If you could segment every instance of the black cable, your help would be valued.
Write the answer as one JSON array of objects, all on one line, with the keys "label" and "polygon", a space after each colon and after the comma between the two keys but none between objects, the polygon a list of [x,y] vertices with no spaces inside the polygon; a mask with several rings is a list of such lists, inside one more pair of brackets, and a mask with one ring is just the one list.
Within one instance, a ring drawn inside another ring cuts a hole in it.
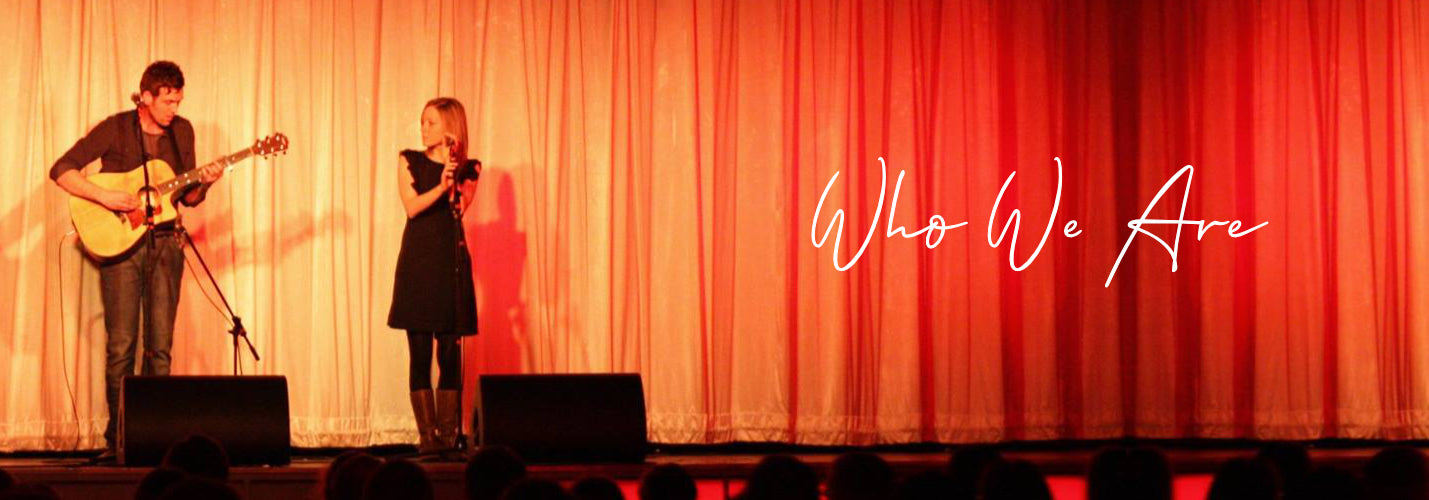
[{"label": "black cable", "polygon": [[59,288],[60,302],[61,350],[62,372],[66,390],[70,401],[76,432],[75,441],[71,449],[78,450],[81,437],[80,420],[77,409],[77,402],[68,373],[65,339],[65,326],[66,310],[64,297],[65,293],[64,285],[62,253],[65,242],[69,236],[75,234],[74,230],[62,237],[57,247],[56,254],[56,264],[58,271],[60,284]]},{"label": "black cable", "polygon": [[213,298],[205,287],[204,287],[192,265],[192,261],[188,257],[187,253],[185,253],[185,265],[191,276],[200,288],[201,292],[213,308],[217,311],[230,328],[234,325],[226,313]]}]

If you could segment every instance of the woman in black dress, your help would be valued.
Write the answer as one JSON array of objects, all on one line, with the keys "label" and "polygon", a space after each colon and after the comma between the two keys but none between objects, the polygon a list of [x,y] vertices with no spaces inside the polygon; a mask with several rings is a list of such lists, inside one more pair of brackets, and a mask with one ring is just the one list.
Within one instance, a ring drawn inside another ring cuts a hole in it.
[{"label": "woman in black dress", "polygon": [[[424,452],[455,448],[461,421],[460,337],[477,333],[476,308],[470,263],[460,219],[471,200],[480,163],[466,158],[467,133],[465,109],[458,100],[439,97],[428,102],[421,115],[421,135],[424,150],[405,150],[399,155],[398,186],[407,218],[398,260],[388,326],[406,331],[409,350],[409,389],[420,438],[419,449]],[[436,340],[439,378],[435,394],[431,385],[432,340]]]}]

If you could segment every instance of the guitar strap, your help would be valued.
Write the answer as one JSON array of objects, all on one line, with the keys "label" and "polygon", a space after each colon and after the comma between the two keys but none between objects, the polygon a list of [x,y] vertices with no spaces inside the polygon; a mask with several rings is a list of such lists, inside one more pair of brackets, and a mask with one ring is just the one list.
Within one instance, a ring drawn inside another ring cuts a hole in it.
[{"label": "guitar strap", "polygon": [[[167,127],[162,127],[169,139],[175,159],[173,167],[180,170],[174,173],[180,174],[188,171],[190,166],[185,161],[184,155],[180,148],[175,129],[171,125]],[[140,151],[141,161],[139,168],[143,168],[152,158],[147,146],[139,116],[139,112],[136,108],[133,115],[133,122]],[[177,225],[181,224],[181,218],[176,218],[172,224]],[[163,223],[161,227],[170,227],[171,223]],[[182,196],[183,192],[174,194],[176,198]],[[158,155],[157,147],[153,154]]]},{"label": "guitar strap", "polygon": [[172,151],[174,152],[176,163],[182,171],[176,173],[184,173],[189,171],[194,165],[186,164],[184,152],[181,150],[176,131],[171,123],[170,127],[165,127],[166,133],[170,140]]},{"label": "guitar strap", "polygon": [[[175,162],[174,167],[179,169],[175,174],[181,174],[186,172],[191,169],[192,165],[187,164],[185,161],[184,153],[180,147],[176,132],[172,125],[163,128],[171,144],[171,148],[175,156]],[[143,133],[137,110],[134,113],[134,126],[139,144],[141,156],[141,166],[149,161],[151,157],[143,137]],[[155,154],[159,153],[155,150]]]},{"label": "guitar strap", "polygon": [[139,112],[136,108],[133,115],[133,121],[137,139],[141,155],[141,161],[140,168],[150,160],[148,149],[144,140],[142,125],[139,116]]}]

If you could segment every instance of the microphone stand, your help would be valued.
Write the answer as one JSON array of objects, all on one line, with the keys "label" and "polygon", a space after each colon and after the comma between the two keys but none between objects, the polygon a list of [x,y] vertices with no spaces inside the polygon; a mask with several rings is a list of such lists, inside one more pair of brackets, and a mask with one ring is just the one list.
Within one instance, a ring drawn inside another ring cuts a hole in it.
[{"label": "microphone stand", "polygon": [[156,248],[154,215],[155,209],[152,197],[154,190],[151,181],[149,164],[150,156],[144,136],[143,124],[141,116],[145,111],[140,101],[136,100],[135,126],[141,158],[141,166],[143,174],[144,186],[139,194],[142,196],[144,205],[145,245],[145,251],[140,263],[139,296],[141,313],[147,317],[148,311],[149,282],[152,271],[153,254]]},{"label": "microphone stand", "polygon": [[[145,112],[141,101],[135,96],[136,111],[134,117],[134,124],[140,153],[143,184],[138,194],[143,200],[145,239],[143,251],[131,258],[139,258],[139,308],[141,318],[146,318],[153,312],[149,310],[150,302],[148,298],[151,292],[149,282],[153,272],[154,253],[156,249],[154,214],[155,209],[152,197],[154,190],[151,182],[149,164],[150,156],[145,139],[141,114]],[[123,411],[118,415],[110,415],[111,420],[116,422],[112,444],[115,455],[101,454],[90,461],[90,466],[105,463],[122,462],[125,446],[123,428]],[[143,330],[146,319],[136,326]],[[133,376],[132,370],[123,376]],[[140,337],[144,336],[144,332],[140,331]],[[119,408],[111,408],[112,412]]]},{"label": "microphone stand", "polygon": [[222,290],[190,234],[181,226],[176,229],[186,240],[189,246],[197,257],[211,285],[216,292],[233,323],[233,327],[227,332],[232,336],[233,346],[233,372],[235,376],[239,375],[240,359],[240,350],[239,341],[240,337],[245,343],[255,362],[261,361],[259,354],[249,338],[240,317],[236,315]]},{"label": "microphone stand", "polygon": [[[234,312],[193,239],[180,222],[176,223],[175,232],[183,237],[198,258],[212,286],[217,293],[233,323],[233,327],[228,332],[233,338],[233,373],[236,377],[240,371],[239,340],[240,336],[246,344],[255,361],[262,361],[249,338],[240,318]],[[148,164],[149,156],[143,137],[142,123],[136,111],[136,120],[140,141],[141,157],[143,162],[144,176],[145,224],[147,228],[146,235],[146,242],[148,254],[141,264],[141,268],[144,278],[140,280],[140,295],[143,305],[148,303],[146,298],[148,276],[153,270],[145,265],[154,261],[151,254],[155,251],[154,218],[154,206],[151,197],[154,190],[151,184]],[[176,148],[174,154],[180,154]]]},{"label": "microphone stand", "polygon": [[[461,314],[465,294],[458,292],[470,279],[470,268],[463,269],[462,263],[464,259],[470,259],[464,232],[460,185],[468,168],[464,153],[461,158],[462,163],[458,165],[453,174],[453,182],[449,189],[448,198],[450,212],[452,216],[455,243],[454,248],[453,275],[457,290],[453,295],[453,306],[454,319]],[[463,457],[469,445],[464,429],[465,425],[464,341],[459,332],[452,332],[457,335],[459,350],[457,369],[458,376],[461,383],[458,398],[458,422],[455,449],[447,451],[456,453],[458,457]],[[453,158],[461,143],[448,139],[448,159]]]}]

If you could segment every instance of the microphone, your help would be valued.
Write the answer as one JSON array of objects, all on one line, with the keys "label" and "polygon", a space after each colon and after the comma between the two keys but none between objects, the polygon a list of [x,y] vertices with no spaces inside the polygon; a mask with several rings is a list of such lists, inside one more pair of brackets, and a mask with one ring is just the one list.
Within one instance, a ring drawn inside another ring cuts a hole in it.
[{"label": "microphone", "polygon": [[[459,195],[459,191],[458,187],[460,178],[459,174],[463,165],[458,164],[452,175],[453,184],[449,187],[448,200],[454,210],[456,210],[456,203]],[[456,152],[461,143],[448,135],[445,140],[448,151],[448,157],[449,161],[457,159]]]}]

